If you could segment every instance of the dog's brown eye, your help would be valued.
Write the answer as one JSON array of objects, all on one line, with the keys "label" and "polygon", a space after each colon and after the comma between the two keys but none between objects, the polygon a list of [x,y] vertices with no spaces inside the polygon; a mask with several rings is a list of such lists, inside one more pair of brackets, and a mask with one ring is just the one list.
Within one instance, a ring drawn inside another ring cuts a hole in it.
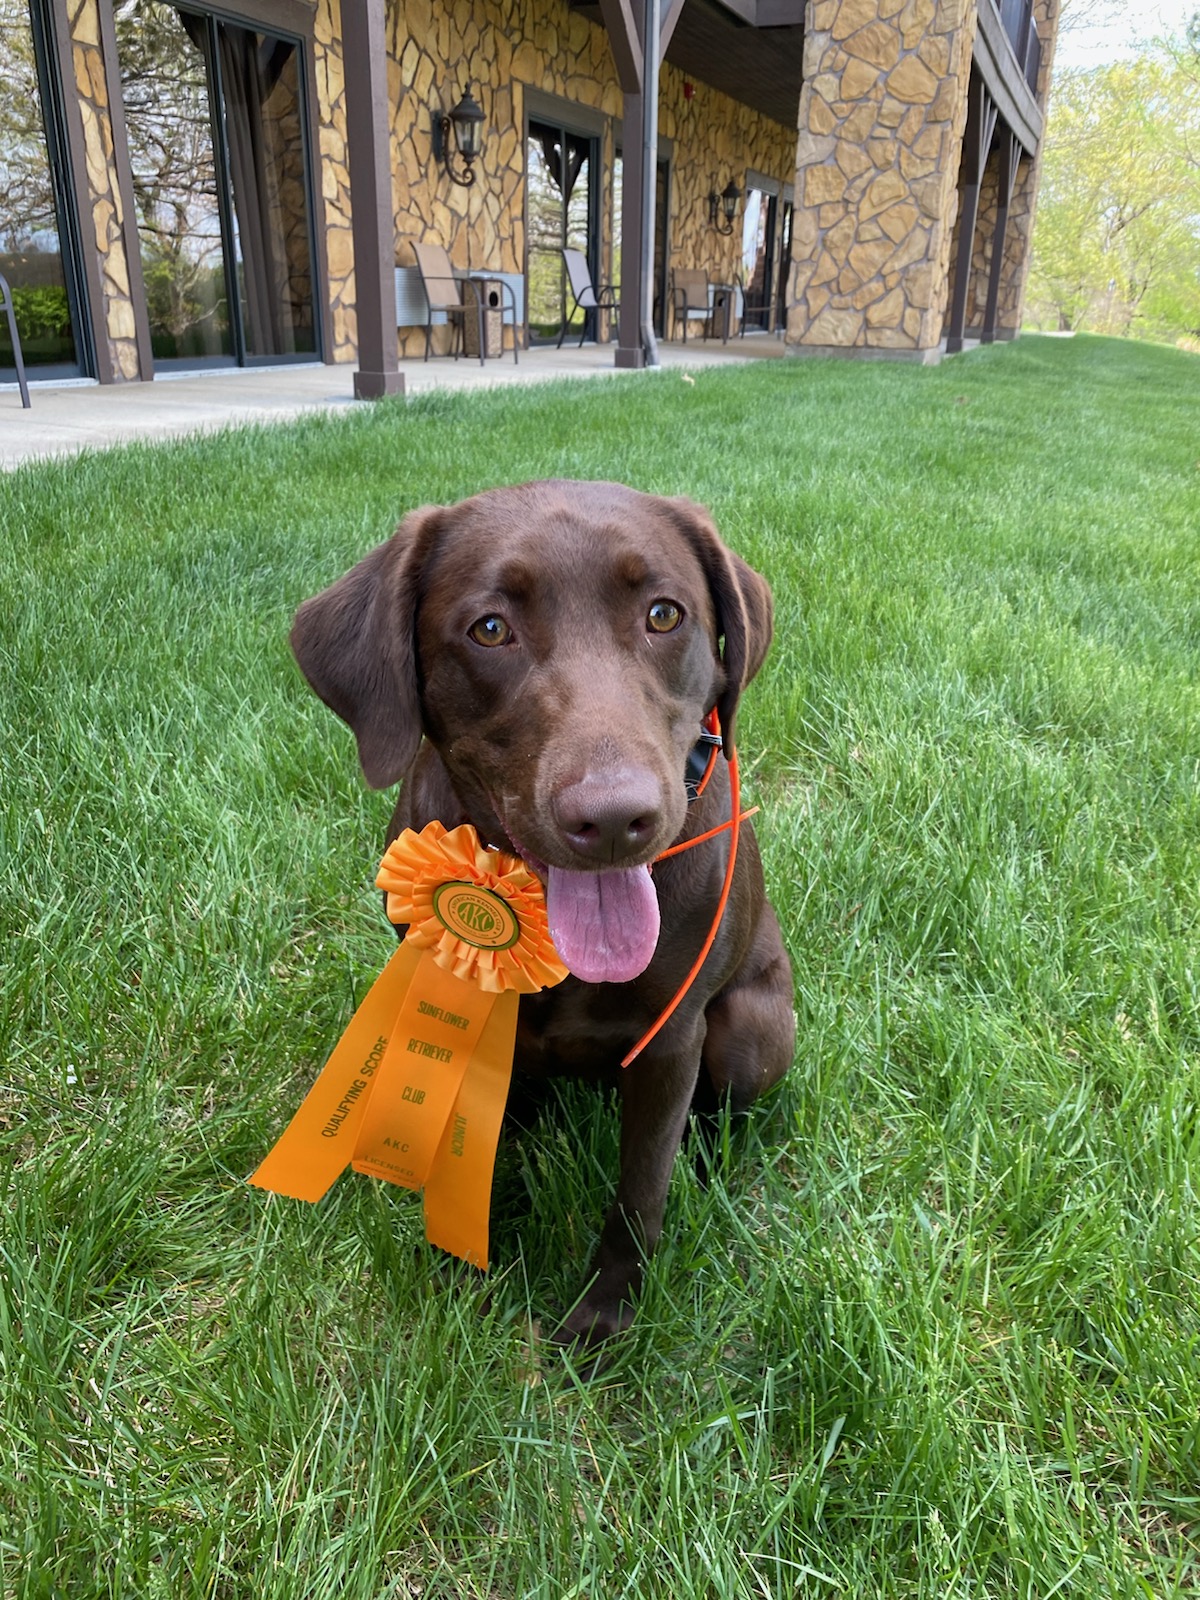
[{"label": "dog's brown eye", "polygon": [[480,645],[487,647],[501,646],[511,641],[513,637],[511,628],[502,617],[490,614],[479,619],[468,630],[471,638]]},{"label": "dog's brown eye", "polygon": [[678,627],[683,619],[682,609],[674,602],[668,599],[659,599],[652,604],[647,615],[647,624],[650,630],[659,633],[669,633]]}]

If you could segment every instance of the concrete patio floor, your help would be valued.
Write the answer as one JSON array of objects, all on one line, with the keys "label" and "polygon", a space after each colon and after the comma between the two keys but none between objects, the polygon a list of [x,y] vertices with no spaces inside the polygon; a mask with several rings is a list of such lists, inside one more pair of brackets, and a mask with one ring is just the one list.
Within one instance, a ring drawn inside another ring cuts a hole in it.
[{"label": "concrete patio floor", "polygon": [[[28,461],[140,440],[160,439],[248,424],[281,421],[311,411],[354,407],[353,365],[304,365],[263,369],[231,369],[157,378],[153,383],[116,384],[31,382],[31,409],[22,408],[16,384],[0,384],[0,470]],[[612,377],[656,382],[686,372],[784,356],[783,340],[763,334],[723,343],[715,340],[659,344],[661,367],[657,372],[633,372],[613,367],[615,345],[531,349],[521,353],[518,365],[509,356],[482,364],[472,358],[401,362],[408,397],[436,389],[469,389],[541,382],[564,377]]]}]

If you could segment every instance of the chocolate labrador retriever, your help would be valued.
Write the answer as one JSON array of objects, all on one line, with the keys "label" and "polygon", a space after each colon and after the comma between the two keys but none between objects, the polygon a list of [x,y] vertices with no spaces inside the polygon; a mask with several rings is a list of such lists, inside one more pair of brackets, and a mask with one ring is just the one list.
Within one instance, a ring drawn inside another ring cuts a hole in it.
[{"label": "chocolate labrador retriever", "polygon": [[469,821],[484,841],[519,853],[544,882],[553,941],[573,976],[520,1002],[516,1060],[518,1073],[569,1072],[616,1080],[621,1100],[620,1174],[585,1290],[560,1331],[593,1344],[629,1324],[646,1257],[659,1236],[671,1170],[692,1104],[746,1108],[787,1071],[795,1048],[791,972],[751,829],[743,825],[726,909],[699,974],[667,1022],[624,1071],[617,1065],[675,997],[713,924],[730,849],[729,830],[655,865],[665,848],[729,821],[732,789],[725,760],[692,803],[706,714],[715,708],[730,757],[739,695],[763,662],[771,638],[772,604],[768,584],[722,543],[706,511],[686,500],[658,498],[610,483],[557,481],[491,490],[457,505],[419,509],[343,578],[299,608],[291,638],[298,662],[316,692],[354,730],[364,775],[374,788],[405,781],[387,836],[439,819],[448,828]]}]

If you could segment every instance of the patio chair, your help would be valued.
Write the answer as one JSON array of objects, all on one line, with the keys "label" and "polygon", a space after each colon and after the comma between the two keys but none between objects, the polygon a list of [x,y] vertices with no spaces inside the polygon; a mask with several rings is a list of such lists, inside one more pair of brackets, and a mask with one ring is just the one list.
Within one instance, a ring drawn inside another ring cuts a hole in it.
[{"label": "patio chair", "polygon": [[589,312],[606,310],[615,315],[619,310],[618,290],[613,284],[594,288],[585,254],[580,250],[563,247],[561,251],[566,268],[570,290],[575,302],[571,312],[564,321],[557,342],[557,348],[561,348],[568,325],[576,311],[584,311],[579,346],[583,345],[587,330]]},{"label": "patio chair", "polygon": [[687,342],[689,326],[696,321],[700,321],[704,340],[708,339],[713,311],[707,271],[692,269],[673,269],[671,275],[671,303],[675,332],[682,326],[683,343]]},{"label": "patio chair", "polygon": [[31,403],[19,335],[16,323],[11,291],[7,280],[0,274],[0,301],[6,315],[17,378],[23,408],[30,408]]},{"label": "patio chair", "polygon": [[455,274],[447,251],[443,246],[426,243],[413,243],[417,266],[428,307],[424,360],[429,361],[435,313],[444,315],[453,332],[451,352],[456,360],[465,347],[465,317],[469,311],[479,318],[480,336],[478,346],[480,364],[484,364],[486,343],[483,332],[483,299],[481,289],[472,283],[470,295],[464,303],[463,286],[466,281]]}]

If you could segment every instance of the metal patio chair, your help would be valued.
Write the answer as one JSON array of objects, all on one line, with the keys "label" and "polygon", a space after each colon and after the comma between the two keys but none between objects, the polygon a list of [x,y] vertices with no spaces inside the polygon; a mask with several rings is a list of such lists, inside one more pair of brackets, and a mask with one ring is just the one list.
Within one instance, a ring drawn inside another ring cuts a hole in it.
[{"label": "metal patio chair", "polygon": [[466,318],[472,317],[478,336],[476,348],[482,366],[489,350],[485,318],[498,316],[501,330],[506,317],[510,319],[513,330],[513,362],[518,362],[517,311],[515,295],[510,284],[488,272],[456,273],[444,246],[425,243],[413,243],[414,254],[428,308],[424,360],[429,361],[434,314],[443,314],[454,331],[452,349],[455,359],[467,349]]},{"label": "metal patio chair", "polygon": [[671,275],[671,305],[675,333],[682,325],[683,343],[687,343],[689,325],[695,321],[700,321],[703,338],[707,341],[713,316],[713,305],[707,271],[693,269],[673,269]]},{"label": "metal patio chair", "polygon": [[0,274],[0,301],[6,314],[19,390],[24,408],[30,408],[31,403],[19,335],[16,323],[11,291],[8,281]]},{"label": "metal patio chair", "polygon": [[582,322],[579,346],[583,345],[586,336],[589,312],[606,310],[615,315],[620,310],[617,285],[594,286],[584,252],[576,249],[563,247],[561,251],[566,268],[570,290],[575,303],[560,331],[556,347],[561,348],[570,321],[576,311],[582,310],[585,314]]},{"label": "metal patio chair", "polygon": [[417,266],[428,307],[428,314],[425,326],[425,361],[429,361],[435,313],[444,315],[453,332],[451,352],[456,360],[465,347],[465,318],[469,310],[480,319],[479,359],[482,366],[484,359],[484,341],[482,331],[482,295],[472,287],[469,301],[464,301],[463,288],[464,280],[454,273],[447,250],[443,246],[426,243],[414,243],[413,247]]}]

